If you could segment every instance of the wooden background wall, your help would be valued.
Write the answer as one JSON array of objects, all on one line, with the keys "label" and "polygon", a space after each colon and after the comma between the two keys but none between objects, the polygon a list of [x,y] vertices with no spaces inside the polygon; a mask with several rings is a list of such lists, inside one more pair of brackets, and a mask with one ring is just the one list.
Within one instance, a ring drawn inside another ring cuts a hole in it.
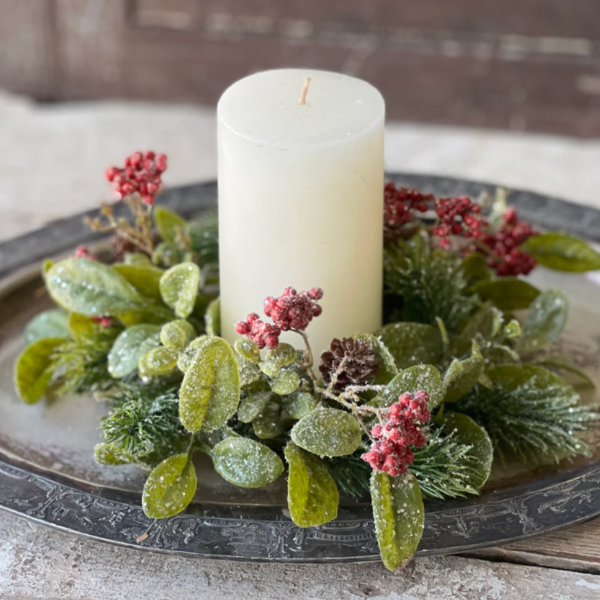
[{"label": "wooden background wall", "polygon": [[112,97],[214,103],[228,83],[256,70],[281,66],[309,66],[346,72],[369,80],[385,93],[390,119],[558,133],[585,137],[600,136],[600,0],[0,0],[0,87],[48,101]]}]

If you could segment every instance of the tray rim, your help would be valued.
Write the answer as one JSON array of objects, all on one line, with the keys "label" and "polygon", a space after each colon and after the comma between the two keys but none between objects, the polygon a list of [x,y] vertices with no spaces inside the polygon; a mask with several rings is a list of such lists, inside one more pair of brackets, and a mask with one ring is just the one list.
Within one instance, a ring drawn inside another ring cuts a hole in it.
[{"label": "tray rim", "polygon": [[[146,550],[213,558],[281,562],[358,562],[379,560],[372,520],[368,516],[371,507],[342,508],[337,520],[327,525],[303,530],[297,527],[276,507],[242,507],[207,504],[158,523],[145,517],[136,494],[94,486],[27,466],[0,452],[0,508],[31,520],[94,539]],[[600,461],[521,485],[485,493],[475,499],[427,503],[425,534],[416,556],[427,556],[463,552],[525,538],[566,527],[600,515]],[[0,277],[9,285],[35,262],[45,256],[59,254],[80,243],[89,243],[103,237],[89,232],[83,223],[83,216],[95,216],[98,211],[94,210],[49,225],[39,230],[0,244]],[[596,242],[600,240],[600,210],[531,192],[515,191],[510,200],[525,218],[543,227],[566,230]],[[443,195],[492,193],[497,185],[447,177],[398,173],[389,173],[386,178]],[[215,180],[204,183],[173,188],[162,194],[161,202],[185,215],[215,207],[217,186]],[[144,541],[136,541],[146,533]]]}]

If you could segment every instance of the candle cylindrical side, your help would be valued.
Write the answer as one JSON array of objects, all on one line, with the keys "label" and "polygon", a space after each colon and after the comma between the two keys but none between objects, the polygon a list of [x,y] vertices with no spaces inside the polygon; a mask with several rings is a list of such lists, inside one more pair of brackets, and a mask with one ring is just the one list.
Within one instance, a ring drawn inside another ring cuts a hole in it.
[{"label": "candle cylindrical side", "polygon": [[[379,93],[367,83],[349,77],[316,71],[287,70],[261,73],[234,84],[224,95],[219,104],[219,192],[221,311],[222,334],[230,343],[238,337],[233,325],[251,312],[261,312],[264,297],[279,295],[289,284],[300,290],[322,287],[325,293],[322,300],[323,314],[312,322],[307,331],[315,351],[319,353],[326,349],[333,338],[375,331],[381,324],[382,280],[383,146],[384,103]],[[305,76],[312,77],[305,105],[298,105],[298,94]],[[292,340],[287,333],[282,339]]]}]

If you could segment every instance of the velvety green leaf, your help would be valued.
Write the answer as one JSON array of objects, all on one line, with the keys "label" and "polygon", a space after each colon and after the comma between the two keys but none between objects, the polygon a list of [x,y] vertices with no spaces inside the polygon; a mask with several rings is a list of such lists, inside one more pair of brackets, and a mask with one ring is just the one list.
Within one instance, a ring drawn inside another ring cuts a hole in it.
[{"label": "velvety green leaf", "polygon": [[271,387],[272,391],[279,395],[287,395],[293,393],[298,389],[300,381],[299,375],[294,371],[286,370],[282,370],[276,377],[271,380]]},{"label": "velvety green leaf", "polygon": [[227,481],[237,486],[247,488],[254,488],[261,487],[273,482],[283,473],[284,467],[282,460],[273,450],[251,439],[240,437],[229,437],[216,445],[213,449],[211,455],[216,471]]},{"label": "velvety green leaf", "polygon": [[361,442],[361,427],[354,416],[341,410],[330,408],[323,408],[312,412],[298,421],[290,432],[293,443],[314,454],[331,457],[348,455],[357,450]]},{"label": "velvety green leaf", "polygon": [[471,286],[484,281],[490,281],[493,277],[493,271],[488,266],[485,257],[479,253],[473,253],[464,258],[462,265],[462,269],[466,277],[467,285]]},{"label": "velvety green leaf", "polygon": [[272,439],[281,435],[287,430],[281,419],[281,406],[277,403],[272,402],[267,404],[256,418],[252,421],[252,425],[254,433],[258,438],[263,440]]},{"label": "velvety green leaf", "polygon": [[161,346],[151,350],[141,357],[138,366],[141,377],[148,377],[163,376],[169,374],[176,368],[178,359],[178,352],[170,348]]},{"label": "velvety green leaf", "polygon": [[339,493],[335,483],[327,468],[319,458],[306,452],[291,442],[285,448],[285,457],[289,466],[288,489],[288,507],[292,521],[299,527],[314,527],[334,520],[337,516],[339,501]]},{"label": "velvety green leaf", "polygon": [[148,352],[152,349],[160,345],[160,327],[156,325],[140,324],[129,328],[123,331],[116,339],[108,355],[108,370],[111,376],[118,379],[126,376],[137,370],[140,359]]},{"label": "velvety green leaf", "polygon": [[483,307],[472,316],[458,336],[454,340],[452,344],[452,352],[454,356],[462,356],[471,350],[472,340],[477,336],[481,336],[483,340],[490,341],[499,333],[503,320],[503,316],[499,309],[493,306],[488,305]]},{"label": "velvety green leaf", "polygon": [[499,309],[506,312],[515,310],[526,309],[540,293],[538,289],[525,281],[510,277],[504,277],[491,281],[480,282],[469,289],[475,293],[484,301],[490,301]]},{"label": "velvety green leaf", "polygon": [[443,342],[439,329],[435,326],[418,323],[401,322],[387,325],[376,333],[392,355],[398,368],[403,369],[414,365],[436,363],[443,353]]},{"label": "velvety green leaf", "polygon": [[201,279],[201,275],[199,267],[193,263],[181,263],[171,268],[163,274],[160,280],[160,292],[165,303],[174,310],[176,315],[181,318],[185,318],[189,316],[194,309]]},{"label": "velvety green leaf", "polygon": [[600,255],[589,246],[585,241],[570,235],[554,232],[550,232],[531,237],[520,247],[521,250],[534,256],[539,264],[555,270],[573,272],[582,272],[600,269]]},{"label": "velvety green leaf", "polygon": [[255,420],[264,409],[270,401],[276,399],[276,395],[269,391],[261,391],[256,393],[250,394],[241,400],[238,410],[238,419],[244,423],[250,423]]},{"label": "velvety green leaf", "polygon": [[394,358],[391,353],[382,340],[375,335],[369,334],[361,334],[353,336],[354,339],[360,339],[368,341],[371,345],[374,353],[378,360],[378,370],[371,383],[374,385],[387,385],[398,373],[398,369],[395,363]]},{"label": "velvety green leaf", "polygon": [[282,401],[284,410],[294,419],[301,419],[317,408],[317,400],[313,395],[307,392],[298,391],[288,396],[284,397]]},{"label": "velvety green leaf", "polygon": [[64,338],[45,338],[37,341],[27,347],[17,359],[14,370],[15,386],[22,400],[28,404],[36,403],[45,395],[53,375],[52,357],[57,347],[68,340]]},{"label": "velvety green leaf", "polygon": [[216,336],[220,335],[221,331],[220,312],[220,299],[218,298],[209,303],[209,304],[205,314],[205,326],[207,335]]},{"label": "velvety green leaf", "polygon": [[256,343],[244,337],[241,337],[236,340],[234,347],[237,353],[249,361],[256,363],[259,363],[261,359],[260,351]]},{"label": "velvety green leaf", "polygon": [[160,280],[165,271],[150,264],[144,265],[117,264],[112,267],[137,290],[141,296],[162,302],[162,298],[160,290]]},{"label": "velvety green leaf", "polygon": [[281,343],[278,347],[267,352],[264,362],[261,363],[260,367],[263,372],[270,377],[275,377],[279,372],[281,368],[294,362],[297,357],[297,350],[289,344],[285,343]]},{"label": "velvety green leaf", "polygon": [[210,431],[224,426],[236,412],[240,401],[240,376],[237,363],[232,349],[223,338],[205,336],[186,370],[180,390],[180,419],[185,428],[192,433],[201,430]]},{"label": "velvety green leaf", "polygon": [[182,230],[186,223],[186,220],[178,214],[162,205],[158,205],[154,207],[153,213],[154,225],[162,240],[168,242],[173,242],[177,240],[178,232]]},{"label": "velvety green leaf", "polygon": [[177,366],[184,374],[189,367],[189,366],[196,355],[198,350],[202,347],[209,336],[203,335],[193,340],[185,349],[181,351],[178,358]]},{"label": "velvety green leaf", "polygon": [[385,390],[376,396],[376,397],[370,404],[383,408],[387,408],[397,401],[399,396],[404,392],[414,393],[418,391],[425,391],[430,397],[428,407],[431,411],[443,401],[443,389],[441,376],[439,370],[435,367],[431,365],[417,365],[401,371],[388,385]]},{"label": "velvety green leaf", "polygon": [[525,321],[523,331],[522,346],[524,350],[534,350],[557,341],[560,337],[567,320],[568,302],[565,296],[560,291],[552,290],[540,294],[532,304]]},{"label": "velvety green leaf", "polygon": [[492,442],[486,430],[480,426],[468,416],[458,413],[446,413],[439,421],[447,436],[453,432],[458,443],[473,447],[469,453],[470,475],[467,485],[475,491],[481,489],[487,481],[490,475],[494,456]]},{"label": "velvety green leaf", "polygon": [[403,567],[413,556],[421,539],[424,527],[424,508],[419,485],[413,475],[409,474],[393,478],[382,472],[373,471],[371,478],[371,497],[376,534],[382,560],[387,569],[394,571]]},{"label": "velvety green leaf", "polygon": [[58,309],[49,309],[37,315],[26,325],[24,334],[26,345],[30,345],[38,340],[46,338],[64,338],[69,337],[69,330],[68,325],[69,315],[62,310]]},{"label": "velvety green leaf", "polygon": [[53,265],[49,270],[46,277],[48,291],[56,303],[68,311],[90,316],[116,315],[127,311],[139,309],[142,304],[142,299],[138,292],[127,280],[111,267],[97,261],[86,259],[68,258]]},{"label": "velvety green leaf", "polygon": [[479,347],[476,342],[473,342],[471,356],[464,360],[454,359],[445,374],[443,385],[444,402],[455,402],[472,390],[477,383],[484,371],[485,363]]},{"label": "velvety green leaf", "polygon": [[236,358],[240,374],[240,385],[245,388],[262,380],[264,376],[261,371],[258,364],[247,359],[241,355],[237,355]]},{"label": "velvety green leaf", "polygon": [[130,464],[135,463],[135,458],[119,449],[115,443],[97,443],[94,449],[94,455],[95,459],[99,464],[112,466]]},{"label": "velvety green leaf", "polygon": [[142,505],[144,512],[148,517],[157,519],[171,517],[183,511],[193,499],[197,485],[197,479],[194,465],[187,454],[180,454],[169,457],[159,464],[150,474],[144,486],[142,501]]},{"label": "velvety green leaf", "polygon": [[196,332],[193,326],[186,320],[175,320],[164,325],[161,330],[160,335],[160,340],[163,345],[169,348],[180,351],[187,347],[196,336]]}]

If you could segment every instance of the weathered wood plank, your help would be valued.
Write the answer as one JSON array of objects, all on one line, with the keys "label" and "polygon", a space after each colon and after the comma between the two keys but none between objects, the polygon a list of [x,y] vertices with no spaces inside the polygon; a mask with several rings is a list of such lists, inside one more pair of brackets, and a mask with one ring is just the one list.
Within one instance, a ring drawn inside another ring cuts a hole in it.
[{"label": "weathered wood plank", "polygon": [[379,564],[339,565],[284,565],[215,561],[148,553],[84,539],[37,525],[31,525],[4,512],[0,516],[0,596],[6,600],[52,598],[58,600],[76,599],[95,600],[146,600],[151,597],[166,600],[238,600],[242,598],[313,600],[350,600],[374,597],[381,599],[460,600],[565,600],[575,598],[585,600],[597,599],[600,592],[600,576],[457,557],[419,559],[398,574],[390,574]]}]

